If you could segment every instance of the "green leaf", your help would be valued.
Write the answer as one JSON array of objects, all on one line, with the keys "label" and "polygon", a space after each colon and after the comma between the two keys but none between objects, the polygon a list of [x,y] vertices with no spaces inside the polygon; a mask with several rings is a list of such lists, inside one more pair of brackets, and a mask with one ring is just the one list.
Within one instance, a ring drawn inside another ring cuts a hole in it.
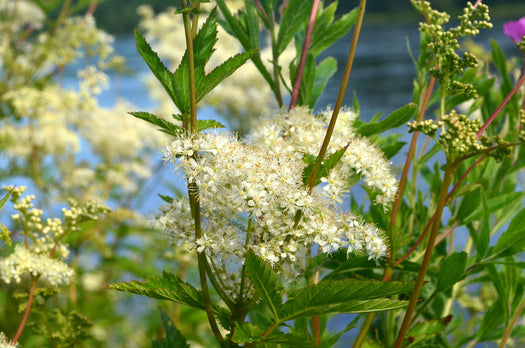
[{"label": "green leaf", "polygon": [[477,238],[475,246],[477,251],[476,260],[478,262],[486,256],[490,241],[490,212],[488,205],[487,197],[484,189],[481,186],[481,205],[483,209],[483,218],[481,228],[481,232],[478,239]]},{"label": "green leaf", "polygon": [[[201,310],[205,310],[203,297],[201,291],[196,289],[189,284],[183,281],[173,274],[163,271],[162,278],[154,277],[149,277],[144,281],[134,281],[109,284],[107,288],[111,290],[116,290],[162,300],[167,300],[187,305]],[[232,315],[227,310],[214,304],[213,312],[221,318]]]},{"label": "green leaf", "polygon": [[287,301],[282,308],[279,315],[283,321],[288,320],[316,315],[335,313],[357,313],[383,310],[403,307],[407,304],[403,301],[397,301],[380,298],[381,297],[386,297],[396,294],[409,292],[413,288],[413,283],[365,281],[360,281],[351,279],[340,281],[323,281],[315,285],[290,293]]},{"label": "green leaf", "polygon": [[215,128],[227,128],[219,122],[214,120],[197,120],[197,127],[199,132],[206,129]]},{"label": "green leaf", "polygon": [[454,252],[448,256],[440,263],[438,279],[436,290],[440,292],[446,290],[455,284],[462,276],[465,269],[466,264],[468,256],[467,252]]},{"label": "green leaf", "polygon": [[386,157],[387,159],[391,159],[407,144],[405,142],[397,140],[402,137],[402,134],[389,134],[391,135],[377,137],[377,139],[374,139],[374,143],[379,147]]},{"label": "green leaf", "polygon": [[312,7],[312,2],[301,0],[290,0],[284,13],[279,30],[276,45],[276,56],[279,57],[284,51],[296,34],[298,32],[308,19],[308,15]]},{"label": "green leaf", "polygon": [[153,277],[149,277],[144,281],[139,281],[133,280],[130,282],[125,282],[109,284],[107,289],[121,291],[145,296],[157,299],[167,300],[188,305],[195,308],[201,309],[205,310],[203,302],[202,293],[189,284],[183,281],[176,276],[168,272],[162,272],[162,278]]},{"label": "green leaf", "polygon": [[449,316],[442,318],[430,320],[418,323],[407,333],[405,340],[408,340],[409,344],[405,346],[406,348],[415,346],[420,343],[428,340],[445,330],[452,319],[451,314]]},{"label": "green leaf", "polygon": [[517,213],[510,223],[508,229],[502,234],[493,250],[493,256],[497,255],[498,257],[514,255],[514,254],[525,251],[525,209],[523,209]]},{"label": "green leaf", "polygon": [[499,45],[496,41],[490,40],[492,51],[492,59],[495,66],[498,70],[503,81],[501,88],[503,95],[507,95],[513,88],[513,84],[510,78],[507,68],[507,61],[504,54]]},{"label": "green leaf", "polygon": [[[525,196],[524,192],[509,192],[511,193],[502,194],[492,198],[488,199],[487,203],[488,205],[488,210],[493,213],[506,207],[517,202],[519,203]],[[476,221],[481,219],[483,215],[483,206],[478,204],[481,198],[478,194],[479,199],[472,202],[474,204],[466,203],[468,207],[470,207],[471,214],[463,218],[462,222],[466,224],[471,222]],[[473,196],[471,198],[475,200],[476,196]],[[462,217],[464,215],[458,215],[458,217]]]},{"label": "green leaf", "polygon": [[[348,146],[347,146],[337,151],[329,156],[325,159],[324,159],[320,169],[316,178],[315,178],[313,187],[317,186],[321,182],[321,178],[328,176],[329,172],[340,160],[344,154]],[[310,179],[311,174],[313,169],[315,165],[315,161],[312,161],[304,170],[302,176],[304,185],[306,185]],[[310,159],[314,156],[311,155]],[[307,157],[304,158],[307,159]]]},{"label": "green leaf", "polygon": [[183,62],[179,66],[176,76],[169,71],[163,64],[158,56],[151,48],[139,31],[135,29],[135,36],[137,48],[138,51],[154,75],[164,88],[179,110],[183,113],[187,112],[189,109],[189,78],[187,64]]},{"label": "green leaf", "polygon": [[334,22],[334,16],[337,5],[337,2],[334,2],[321,12],[318,15],[315,21],[311,44],[309,48],[309,52],[316,57],[334,43],[348,33],[355,23],[357,19],[358,8],[356,8],[344,15]]},{"label": "green leaf", "polygon": [[184,130],[180,127],[153,114],[146,112],[129,112],[129,114],[159,127],[160,127],[160,130],[168,134],[178,137],[182,136],[184,134]]},{"label": "green leaf", "polygon": [[[232,15],[224,0],[216,0],[217,4],[221,11],[221,12],[225,19],[221,24],[227,31],[233,33],[233,36],[238,39],[245,50],[248,51],[259,47],[259,36],[255,36],[255,30],[248,31],[244,26],[241,19]],[[252,55],[252,61],[261,73],[269,85],[271,89],[275,89],[275,83],[272,78],[261,59],[260,54]]]},{"label": "green leaf", "polygon": [[276,320],[279,320],[279,312],[282,306],[282,287],[274,270],[269,265],[259,258],[251,250],[247,252],[246,261],[246,268],[249,277],[258,294],[270,309]]},{"label": "green leaf", "polygon": [[256,53],[257,53],[257,49],[252,49],[250,51],[238,54],[230,58],[210,72],[209,74],[202,78],[197,81],[197,89],[196,91],[197,101],[199,101],[221,82],[232,74],[247,61]]},{"label": "green leaf", "polygon": [[175,326],[172,320],[167,316],[165,312],[161,310],[161,319],[166,335],[167,336],[162,339],[152,341],[152,348],[188,348],[190,347],[187,343],[185,338]]},{"label": "green leaf", "polygon": [[314,79],[312,94],[309,106],[313,109],[317,101],[320,97],[326,86],[330,78],[334,75],[337,70],[337,60],[332,57],[328,57],[319,63],[315,69],[315,81]]},{"label": "green leaf", "polygon": [[164,201],[168,203],[172,203],[174,200],[175,199],[171,197],[166,195],[158,194],[159,197]]},{"label": "green leaf", "polygon": [[304,336],[292,333],[285,333],[276,329],[264,336],[265,329],[256,326],[250,323],[243,323],[243,325],[236,328],[234,336],[232,337],[232,341],[239,344],[281,344],[289,346],[302,347],[309,347],[314,348],[318,346],[313,343],[308,341]]},{"label": "green leaf", "polygon": [[7,189],[7,193],[4,196],[0,201],[0,210],[2,209],[8,200],[15,188],[15,186],[14,186],[8,190]]},{"label": "green leaf", "polygon": [[387,130],[399,127],[403,125],[407,122],[413,118],[416,113],[417,109],[417,104],[411,103],[393,112],[385,119],[379,122],[365,124],[361,126],[357,129],[357,133],[363,136],[368,136],[381,133]]}]

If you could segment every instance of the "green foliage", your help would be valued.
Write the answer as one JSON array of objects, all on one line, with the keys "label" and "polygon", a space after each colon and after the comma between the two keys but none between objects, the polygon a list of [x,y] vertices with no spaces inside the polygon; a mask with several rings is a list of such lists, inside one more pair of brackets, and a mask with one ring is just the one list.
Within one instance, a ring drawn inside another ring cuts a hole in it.
[{"label": "green foliage", "polygon": [[272,268],[259,258],[251,251],[249,251],[246,260],[246,268],[249,277],[258,294],[270,309],[275,319],[279,320],[279,313],[281,309],[283,299],[277,274],[271,269]]},{"label": "green foliage", "polygon": [[[199,31],[193,43],[193,49],[195,69],[194,71],[196,82],[196,101],[199,101],[223,80],[229,76],[249,59],[257,51],[254,50],[236,55],[214,69],[208,74],[205,73],[205,67],[213,52],[213,47],[217,39],[217,13],[214,9]],[[180,64],[173,73],[166,68],[157,55],[139,32],[135,29],[135,36],[138,51],[150,69],[157,79],[162,85],[183,116],[191,114],[190,105],[190,82],[188,60],[188,52],[185,53]],[[149,122],[159,126],[158,118],[153,118],[152,115],[145,117],[144,113],[140,113],[141,117]],[[164,124],[162,129],[172,132],[172,126]]]},{"label": "green foliage", "polygon": [[165,333],[165,338],[152,341],[152,348],[187,348],[191,347],[187,344],[186,340],[175,326],[172,320],[168,317],[164,311],[161,311],[161,318]]},{"label": "green foliage", "polygon": [[416,105],[411,103],[391,113],[388,117],[383,120],[379,122],[370,123],[356,122],[357,133],[363,136],[369,136],[382,133],[390,129],[396,128],[406,124],[406,122],[414,117],[417,111]]}]

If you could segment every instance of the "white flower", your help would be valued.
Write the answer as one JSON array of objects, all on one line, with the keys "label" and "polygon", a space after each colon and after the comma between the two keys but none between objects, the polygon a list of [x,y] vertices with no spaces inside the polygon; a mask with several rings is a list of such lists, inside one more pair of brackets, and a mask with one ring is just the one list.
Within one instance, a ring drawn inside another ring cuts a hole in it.
[{"label": "white flower", "polygon": [[33,276],[34,277],[39,276],[39,280],[49,284],[53,287],[61,287],[69,284],[72,280],[74,276],[74,271],[62,261],[56,259],[52,259],[47,255],[37,254],[27,249],[22,245],[19,244],[15,246],[15,252],[0,261],[0,276],[4,282],[9,283],[13,281],[19,284],[23,277]]}]

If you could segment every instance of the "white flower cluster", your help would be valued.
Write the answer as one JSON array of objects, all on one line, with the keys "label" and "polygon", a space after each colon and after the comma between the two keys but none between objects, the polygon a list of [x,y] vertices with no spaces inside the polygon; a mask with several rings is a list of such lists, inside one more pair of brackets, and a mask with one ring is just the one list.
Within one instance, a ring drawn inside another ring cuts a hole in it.
[{"label": "white flower cluster", "polygon": [[59,243],[66,233],[80,231],[79,224],[84,221],[97,219],[97,214],[108,212],[107,208],[91,202],[81,207],[71,201],[72,209],[62,209],[64,219],[52,218],[42,219],[43,211],[34,207],[32,201],[36,198],[32,195],[22,196],[27,187],[21,186],[19,187],[4,187],[5,190],[11,190],[11,200],[13,208],[19,212],[12,215],[12,219],[18,222],[22,229],[25,238],[24,243],[15,245],[14,252],[5,258],[0,259],[0,278],[7,283],[15,282],[20,283],[23,278],[28,276],[37,277],[40,281],[53,287],[59,287],[69,284],[74,276],[74,271],[62,261],[70,255],[66,245]]},{"label": "white flower cluster", "polygon": [[53,287],[61,287],[67,285],[73,280],[75,273],[67,264],[57,259],[50,258],[49,255],[39,254],[27,249],[22,244],[17,244],[13,253],[0,261],[0,276],[5,283],[9,284],[12,280],[19,284],[24,276],[29,276],[38,277],[39,280]]},{"label": "white flower cluster", "polygon": [[[202,106],[212,106],[223,117],[232,123],[232,128],[246,131],[249,118],[269,111],[277,106],[273,93],[259,71],[250,60],[232,75],[222,82],[203,99]],[[186,47],[183,24],[180,15],[175,15],[175,9],[169,8],[165,11],[155,15],[151,6],[143,5],[137,9],[142,18],[140,27],[143,34],[156,52],[170,69],[175,69],[180,62]],[[244,51],[239,42],[227,33],[219,25],[218,32],[218,40],[215,46],[215,51],[207,66],[207,71],[209,71],[222,63],[232,56]],[[172,102],[157,81],[152,76],[146,82],[152,96],[160,104],[158,114],[166,118],[176,112]],[[293,42],[282,54],[279,58],[280,71],[281,75],[287,77],[289,73],[289,65],[295,57]],[[269,72],[273,71],[271,45],[267,45],[260,50],[261,58]],[[228,5],[233,14],[240,6],[240,1],[228,1]],[[204,10],[209,10],[215,5],[213,2],[204,6]]]},{"label": "white flower cluster", "polygon": [[[18,32],[28,26],[30,26],[35,29],[40,29],[45,19],[45,14],[33,1],[19,0],[15,1],[3,0],[0,3],[0,18],[9,18],[9,29],[14,32]],[[1,28],[4,21],[0,20],[0,26]]]},{"label": "white flower cluster", "polygon": [[251,250],[273,265],[303,265],[313,245],[318,245],[325,253],[345,248],[350,252],[365,249],[371,258],[378,259],[386,254],[387,249],[380,231],[375,226],[364,223],[349,212],[344,213],[323,200],[309,195],[302,182],[302,171],[306,166],[299,151],[269,151],[268,147],[251,145],[242,142],[232,135],[225,133],[211,132],[197,136],[195,140],[177,139],[168,146],[164,154],[165,158],[181,168],[191,186],[195,185],[202,210],[203,237],[196,241],[190,208],[186,198],[176,199],[170,204],[162,208],[157,220],[165,227],[173,241],[178,245],[188,243],[200,251],[206,250],[207,256],[227,269],[233,263],[242,264],[247,248]]},{"label": "white flower cluster", "polygon": [[2,332],[0,332],[0,348],[19,348],[20,346],[20,344],[19,343],[11,344],[9,340],[6,335]]},{"label": "white flower cluster", "polygon": [[[346,108],[340,111],[327,153],[325,158],[346,147],[346,151],[338,164],[330,170],[328,176],[321,179],[324,183],[323,192],[333,202],[340,203],[350,188],[353,177],[357,175],[362,176],[364,182],[368,187],[377,190],[376,203],[382,204],[385,210],[394,199],[397,191],[397,181],[391,172],[390,164],[384,157],[381,151],[366,138],[357,136],[354,131],[353,123],[357,117],[356,113]],[[287,113],[283,113],[276,118],[269,119],[258,124],[249,135],[251,143],[258,145],[273,155],[280,153],[304,153],[317,156],[325,135],[327,126],[332,113],[329,109],[316,116],[305,107],[298,107]]]}]

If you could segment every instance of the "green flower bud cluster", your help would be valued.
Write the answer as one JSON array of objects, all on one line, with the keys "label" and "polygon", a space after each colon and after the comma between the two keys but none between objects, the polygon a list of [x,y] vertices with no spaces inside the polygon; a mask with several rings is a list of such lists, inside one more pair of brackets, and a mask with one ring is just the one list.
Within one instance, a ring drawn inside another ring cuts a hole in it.
[{"label": "green flower bud cluster", "polygon": [[525,36],[523,37],[521,41],[517,43],[518,50],[519,48],[521,52],[522,51],[525,55]]},{"label": "green flower bud cluster", "polygon": [[443,126],[443,122],[442,121],[438,121],[436,125],[433,120],[426,120],[419,122],[415,121],[411,123],[407,123],[407,124],[409,128],[409,133],[415,132],[417,131],[431,137],[434,137],[436,132],[438,128]]},{"label": "green flower bud cluster", "polygon": [[412,0],[413,6],[426,16],[428,22],[420,24],[420,31],[427,34],[433,40],[428,44],[428,48],[434,53],[437,66],[430,69],[430,73],[437,79],[447,95],[465,95],[469,97],[477,97],[477,92],[471,84],[456,81],[457,77],[463,73],[464,69],[477,66],[478,60],[473,53],[465,52],[461,58],[456,52],[459,47],[458,39],[465,36],[474,36],[478,34],[480,28],[491,28],[492,26],[488,12],[488,7],[480,3],[476,9],[469,1],[464,11],[463,15],[459,16],[460,25],[445,31],[444,24],[449,22],[449,15],[432,9],[429,2],[416,0]]},{"label": "green flower bud cluster", "polygon": [[481,151],[486,148],[478,140],[477,132],[481,129],[482,125],[480,120],[469,120],[465,115],[457,114],[454,110],[442,118],[444,124],[443,131],[441,132],[439,141],[446,150],[450,158],[456,158],[471,155]]}]

